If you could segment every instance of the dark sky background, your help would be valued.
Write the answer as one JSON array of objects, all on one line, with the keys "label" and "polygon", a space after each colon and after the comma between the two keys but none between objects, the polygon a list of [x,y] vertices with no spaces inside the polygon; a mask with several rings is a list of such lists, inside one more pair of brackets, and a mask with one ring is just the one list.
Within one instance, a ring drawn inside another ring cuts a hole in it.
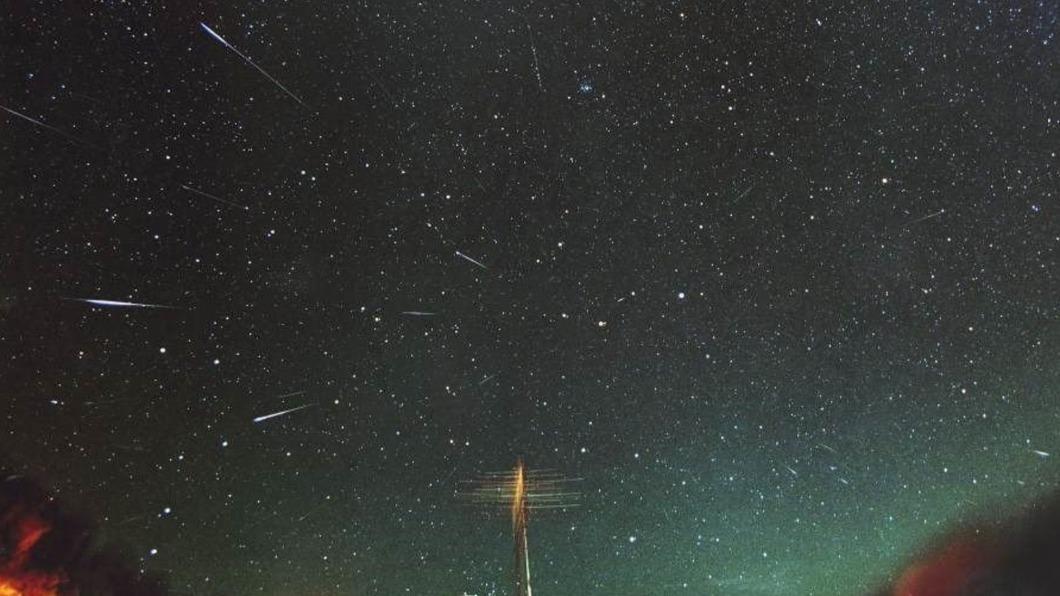
[{"label": "dark sky background", "polygon": [[[0,14],[0,466],[36,478],[101,521],[103,531],[181,594],[494,595],[508,592],[511,545],[504,513],[486,517],[457,498],[458,481],[525,461],[580,478],[581,507],[534,517],[529,528],[536,594],[625,596],[859,594],[887,579],[924,541],[968,514],[1016,505],[1055,487],[1060,477],[1060,227],[1057,223],[1060,137],[1060,5],[1048,0],[972,3],[830,2],[397,2],[7,2]],[[172,308],[95,306],[82,299],[164,305]],[[202,29],[208,25],[276,82]],[[254,417],[309,406],[256,424]]]}]

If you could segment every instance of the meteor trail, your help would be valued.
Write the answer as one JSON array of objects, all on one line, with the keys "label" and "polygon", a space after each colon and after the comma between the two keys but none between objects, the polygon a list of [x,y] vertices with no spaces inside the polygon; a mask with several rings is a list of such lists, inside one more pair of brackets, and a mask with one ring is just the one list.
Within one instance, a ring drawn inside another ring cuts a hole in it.
[{"label": "meteor trail", "polygon": [[300,391],[296,391],[278,396],[277,395],[277,399],[280,399],[290,397],[298,396],[302,395],[306,393],[306,390],[298,390]]},{"label": "meteor trail", "polygon": [[434,316],[437,314],[433,312],[419,311],[403,311],[399,314],[410,316],[423,317],[427,317]]},{"label": "meteor trail", "polygon": [[535,43],[534,44],[533,32],[528,21],[527,21],[526,26],[528,31],[532,53],[535,72],[538,86],[540,91],[544,91],[543,87],[541,74],[538,61],[538,56]]},{"label": "meteor trail", "polygon": [[1050,453],[1044,451],[1032,449],[1031,452],[1042,458],[1046,458],[1050,457]]},{"label": "meteor trail", "polygon": [[260,416],[253,419],[254,424],[273,418],[285,415],[310,407],[315,404],[307,404],[289,409]]},{"label": "meteor trail", "polygon": [[35,125],[46,129],[56,133],[70,140],[87,145],[88,143],[62,130],[44,123],[41,121],[28,116],[17,111],[2,105],[0,105],[0,109],[1,109],[17,117],[27,121]]},{"label": "meteor trail", "polygon": [[731,202],[736,203],[740,201],[744,198],[754,189],[755,185],[753,183],[739,195],[736,199]]},{"label": "meteor trail", "polygon": [[930,214],[916,219],[909,222],[903,227],[906,227],[941,215],[945,213],[946,209],[941,209],[938,211]]},{"label": "meteor trail", "polygon": [[456,256],[458,256],[470,262],[484,270],[489,270],[486,266],[480,262],[466,255],[459,251],[455,251]]},{"label": "meteor trail", "polygon": [[180,307],[156,304],[139,303],[120,301],[100,299],[66,298],[68,300],[86,303],[102,307],[127,308],[169,309],[179,309]]},{"label": "meteor trail", "polygon": [[181,188],[192,193],[231,206],[245,210],[249,210],[249,207],[227,200],[206,192],[181,184]]},{"label": "meteor trail", "polygon": [[309,108],[299,97],[294,94],[272,76],[220,36],[220,35],[203,22],[200,22],[200,26],[204,31],[257,70],[288,95],[304,107]]}]

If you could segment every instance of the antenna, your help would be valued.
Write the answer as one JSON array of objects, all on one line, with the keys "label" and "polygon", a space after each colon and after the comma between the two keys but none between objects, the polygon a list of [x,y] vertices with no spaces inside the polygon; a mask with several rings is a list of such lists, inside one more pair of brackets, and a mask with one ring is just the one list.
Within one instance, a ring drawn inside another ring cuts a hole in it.
[{"label": "antenna", "polygon": [[532,596],[528,539],[528,526],[531,511],[562,510],[577,507],[580,494],[568,489],[571,484],[582,479],[566,477],[553,470],[528,470],[520,458],[512,471],[488,472],[473,480],[463,482],[465,488],[458,493],[467,502],[494,510],[503,506],[510,511],[515,552],[514,571],[514,596]]}]

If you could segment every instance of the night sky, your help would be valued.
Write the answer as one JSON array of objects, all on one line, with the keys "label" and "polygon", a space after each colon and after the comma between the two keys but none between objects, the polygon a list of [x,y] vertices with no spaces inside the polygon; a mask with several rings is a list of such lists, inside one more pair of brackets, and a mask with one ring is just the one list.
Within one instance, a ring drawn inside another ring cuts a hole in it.
[{"label": "night sky", "polygon": [[1060,482],[1060,35],[1060,3],[1042,0],[973,3],[827,2],[407,2],[15,2],[0,8],[0,465],[41,481],[61,499],[99,519],[101,533],[181,595],[498,595],[510,592],[511,537],[504,510],[490,516],[459,499],[460,481],[525,462],[579,478],[580,507],[533,516],[529,541],[536,594],[604,596],[862,594],[886,581],[930,538],[971,514],[1018,506]]}]

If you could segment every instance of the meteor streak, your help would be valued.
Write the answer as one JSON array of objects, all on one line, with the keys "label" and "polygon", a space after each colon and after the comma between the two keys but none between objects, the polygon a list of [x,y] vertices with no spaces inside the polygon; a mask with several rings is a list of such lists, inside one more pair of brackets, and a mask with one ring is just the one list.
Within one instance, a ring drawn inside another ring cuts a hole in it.
[{"label": "meteor streak", "polygon": [[421,317],[429,317],[437,315],[433,312],[421,311],[403,311],[399,314],[410,316]]},{"label": "meteor streak", "polygon": [[49,130],[77,143],[90,144],[62,130],[7,107],[0,104],[0,109],[1,109],[8,113],[45,129]]},{"label": "meteor streak", "polygon": [[253,419],[253,423],[259,423],[266,420],[282,416],[308,408],[315,404],[307,404],[289,409],[260,416]]},{"label": "meteor streak", "polygon": [[488,270],[488,268],[482,263],[470,257],[459,251],[455,251],[455,255],[464,259],[470,262],[484,270]]},{"label": "meteor streak", "polygon": [[535,43],[534,44],[533,32],[528,21],[527,21],[526,26],[528,31],[532,53],[534,68],[537,80],[537,83],[540,91],[544,91],[542,81],[541,73],[538,60],[538,56]]},{"label": "meteor streak", "polygon": [[98,299],[68,298],[68,300],[86,303],[102,307],[125,308],[171,309],[179,309],[179,307],[165,305],[129,302],[112,300]]},{"label": "meteor streak", "polygon": [[200,26],[204,31],[257,70],[288,95],[304,107],[308,107],[302,100],[249,58],[229,43],[210,27],[201,21]]},{"label": "meteor streak", "polygon": [[944,209],[940,209],[939,211],[929,214],[913,220],[904,225],[906,227],[930,219],[937,217],[945,213],[947,211]]},{"label": "meteor streak", "polygon": [[754,189],[755,185],[753,183],[741,193],[736,199],[731,202],[736,203],[743,199]]},{"label": "meteor streak", "polygon": [[227,200],[206,192],[181,184],[181,188],[194,194],[240,209],[249,210],[249,207]]}]

